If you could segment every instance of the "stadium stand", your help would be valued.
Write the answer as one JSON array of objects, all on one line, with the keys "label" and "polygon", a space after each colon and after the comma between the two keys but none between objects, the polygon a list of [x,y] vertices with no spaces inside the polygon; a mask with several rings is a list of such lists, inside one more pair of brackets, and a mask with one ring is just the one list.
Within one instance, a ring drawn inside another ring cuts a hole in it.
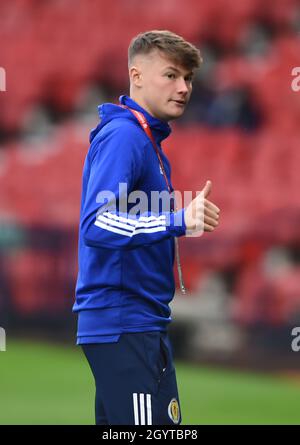
[{"label": "stadium stand", "polygon": [[[300,16],[298,2],[294,0],[256,0],[176,1],[176,9],[168,0],[143,3],[133,0],[75,2],[70,0],[45,2],[33,0],[16,0],[0,3],[0,38],[1,44],[0,65],[5,67],[7,75],[7,93],[1,94],[0,129],[2,143],[0,153],[0,224],[13,223],[30,230],[34,227],[53,228],[58,232],[75,234],[78,222],[82,165],[88,146],[89,123],[82,123],[73,115],[80,110],[83,94],[93,85],[108,88],[115,101],[119,93],[127,91],[126,49],[132,36],[145,29],[156,28],[172,29],[203,47],[208,60],[214,60],[209,71],[204,71],[195,82],[200,91],[187,122],[175,125],[172,137],[164,147],[173,165],[173,185],[178,190],[198,191],[208,177],[213,183],[213,199],[222,209],[222,222],[212,242],[205,238],[182,241],[184,269],[188,286],[193,290],[207,269],[214,267],[226,274],[233,268],[236,277],[231,290],[238,300],[236,316],[239,321],[254,322],[261,319],[262,296],[270,295],[272,311],[263,313],[264,320],[274,323],[286,321],[300,304],[296,289],[299,284],[299,266],[295,263],[289,272],[275,280],[267,279],[257,261],[271,245],[279,244],[289,246],[293,243],[299,246],[299,140],[300,104],[299,95],[291,90],[291,69],[299,64],[299,38],[296,18]],[[7,262],[6,271],[15,308],[26,313],[52,308],[66,308],[62,275],[55,286],[49,276],[57,273],[58,256],[50,249],[41,252],[29,246]],[[237,90],[248,94],[260,120],[247,131],[242,120],[225,115],[222,110],[235,110],[234,106],[220,108],[225,94]],[[59,123],[48,136],[34,142],[25,138],[27,119],[39,107],[59,117]],[[212,99],[202,118],[197,114],[197,108],[203,98],[203,91],[208,91]],[[67,241],[56,249],[68,259],[71,251],[75,256],[74,247]],[[70,264],[69,276],[75,276],[76,264],[73,260]],[[230,20],[222,20],[225,7],[231,11]],[[214,114],[223,118],[222,125],[210,117]],[[251,258],[252,249],[258,252],[258,257]],[[58,296],[53,303],[52,295]]]}]

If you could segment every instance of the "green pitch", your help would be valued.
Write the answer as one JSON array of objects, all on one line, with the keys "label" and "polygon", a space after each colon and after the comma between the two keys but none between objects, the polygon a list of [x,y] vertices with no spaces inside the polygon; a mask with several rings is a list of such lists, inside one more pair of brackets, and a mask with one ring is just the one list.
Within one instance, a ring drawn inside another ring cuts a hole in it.
[{"label": "green pitch", "polygon": [[[0,352],[0,424],[94,424],[94,385],[90,371],[80,348],[59,346],[39,343],[7,341],[7,352]],[[282,378],[191,366],[181,363],[177,363],[177,376],[181,398],[183,424],[300,424],[300,383],[287,381]]]}]

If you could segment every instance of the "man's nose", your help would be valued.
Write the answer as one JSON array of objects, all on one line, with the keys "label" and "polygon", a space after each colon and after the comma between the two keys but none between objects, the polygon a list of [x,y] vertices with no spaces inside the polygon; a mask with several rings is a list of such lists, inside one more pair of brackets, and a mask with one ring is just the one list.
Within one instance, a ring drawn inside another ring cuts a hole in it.
[{"label": "man's nose", "polygon": [[178,85],[177,83],[178,92],[182,93],[187,94],[189,90],[187,84],[187,83],[184,78],[178,78]]}]

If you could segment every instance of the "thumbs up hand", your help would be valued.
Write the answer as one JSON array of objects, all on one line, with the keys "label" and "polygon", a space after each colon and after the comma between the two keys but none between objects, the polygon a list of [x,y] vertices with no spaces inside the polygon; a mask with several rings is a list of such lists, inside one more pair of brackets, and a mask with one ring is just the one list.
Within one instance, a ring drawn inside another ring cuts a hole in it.
[{"label": "thumbs up hand", "polygon": [[215,230],[219,223],[220,210],[217,206],[207,199],[211,192],[212,187],[212,183],[209,179],[205,185],[201,192],[194,198],[185,210],[184,214],[185,222],[187,230],[187,235],[195,235],[196,233],[206,231],[211,232]]}]

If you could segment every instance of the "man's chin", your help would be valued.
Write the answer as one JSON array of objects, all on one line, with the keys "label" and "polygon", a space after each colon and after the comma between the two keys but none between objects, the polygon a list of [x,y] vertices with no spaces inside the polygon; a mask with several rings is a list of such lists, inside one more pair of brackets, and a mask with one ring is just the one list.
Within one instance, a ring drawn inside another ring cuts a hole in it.
[{"label": "man's chin", "polygon": [[183,114],[185,110],[183,107],[182,109],[172,110],[169,109],[164,112],[165,113],[160,113],[160,115],[159,119],[167,122],[173,120],[180,118]]},{"label": "man's chin", "polygon": [[169,113],[169,119],[167,120],[174,120],[179,118],[183,115],[185,110],[183,109],[181,110],[174,111],[171,113]]}]

